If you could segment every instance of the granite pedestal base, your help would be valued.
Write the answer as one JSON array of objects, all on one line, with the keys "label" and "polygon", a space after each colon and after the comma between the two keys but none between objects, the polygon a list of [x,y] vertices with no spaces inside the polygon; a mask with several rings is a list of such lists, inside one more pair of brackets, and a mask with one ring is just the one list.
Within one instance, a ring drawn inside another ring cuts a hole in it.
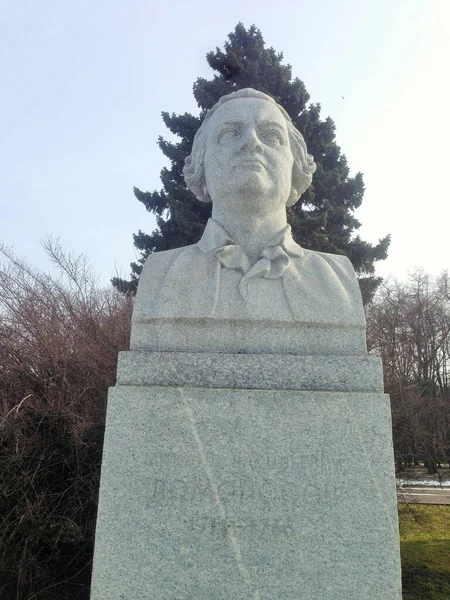
[{"label": "granite pedestal base", "polygon": [[[261,389],[256,388],[258,378],[250,377],[254,367],[273,369],[275,356],[203,355],[217,366],[220,388],[201,374],[201,365],[182,353],[152,354],[132,352],[122,354],[117,387],[110,389],[102,474],[91,600],[397,600],[401,599],[397,512],[388,397],[381,393],[380,365],[376,358],[310,360],[306,357],[280,357],[286,372],[284,389],[282,368],[273,372],[274,388],[260,370]],[[167,379],[175,367],[178,385],[167,385]],[[155,367],[134,369],[139,362]],[[241,369],[226,368],[241,360]],[[354,376],[357,369],[366,375]]]}]

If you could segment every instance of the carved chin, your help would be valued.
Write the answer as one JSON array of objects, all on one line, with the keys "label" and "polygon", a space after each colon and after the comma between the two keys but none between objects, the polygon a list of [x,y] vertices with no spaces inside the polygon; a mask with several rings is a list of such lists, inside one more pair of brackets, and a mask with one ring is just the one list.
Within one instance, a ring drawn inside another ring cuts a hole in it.
[{"label": "carved chin", "polygon": [[233,178],[232,184],[235,189],[246,193],[253,192],[259,193],[263,192],[269,188],[270,184],[265,173],[257,169],[246,169],[244,170],[240,170]]}]

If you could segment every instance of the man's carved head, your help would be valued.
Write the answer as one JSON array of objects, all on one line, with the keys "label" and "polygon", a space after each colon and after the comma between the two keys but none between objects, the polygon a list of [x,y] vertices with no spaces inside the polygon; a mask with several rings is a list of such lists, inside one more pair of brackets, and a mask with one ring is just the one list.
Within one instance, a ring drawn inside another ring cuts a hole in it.
[{"label": "man's carved head", "polygon": [[205,176],[205,167],[204,163],[207,144],[208,129],[212,117],[217,110],[226,103],[235,100],[246,98],[268,101],[280,111],[285,120],[290,150],[293,160],[289,194],[285,206],[293,206],[311,183],[313,174],[316,170],[316,166],[312,156],[308,154],[305,142],[302,135],[294,126],[287,112],[269,96],[250,87],[224,96],[210,109],[195,136],[191,154],[186,158],[183,172],[187,186],[196,196],[201,201],[210,202],[211,198],[208,189]]}]

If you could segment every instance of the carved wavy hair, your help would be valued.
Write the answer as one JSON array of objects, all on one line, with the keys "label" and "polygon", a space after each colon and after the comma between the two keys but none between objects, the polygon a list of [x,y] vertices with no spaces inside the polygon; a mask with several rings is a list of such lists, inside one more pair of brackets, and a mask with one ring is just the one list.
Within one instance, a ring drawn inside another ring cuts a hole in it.
[{"label": "carved wavy hair", "polygon": [[186,157],[183,173],[187,186],[201,202],[212,202],[207,189],[204,170],[204,157],[206,148],[207,126],[212,116],[219,107],[226,102],[242,98],[256,98],[265,100],[275,105],[281,112],[286,120],[290,147],[294,160],[292,172],[291,192],[286,203],[288,207],[294,205],[312,182],[312,176],[316,169],[316,165],[312,156],[308,154],[306,144],[303,137],[293,124],[289,115],[283,107],[276,103],[274,99],[264,93],[251,88],[246,88],[221,97],[217,103],[209,110],[194,138],[191,154]]}]

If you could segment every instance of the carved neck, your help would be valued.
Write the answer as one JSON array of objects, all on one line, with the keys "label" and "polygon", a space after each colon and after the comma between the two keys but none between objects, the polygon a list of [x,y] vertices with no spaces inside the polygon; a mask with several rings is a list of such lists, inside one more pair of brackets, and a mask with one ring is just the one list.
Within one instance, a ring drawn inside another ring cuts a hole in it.
[{"label": "carved neck", "polygon": [[265,247],[271,242],[273,238],[285,228],[287,224],[285,207],[269,215],[242,214],[238,216],[227,211],[222,211],[213,205],[212,218],[222,226],[222,227],[245,252],[249,258],[252,264],[256,263],[259,259]]}]

